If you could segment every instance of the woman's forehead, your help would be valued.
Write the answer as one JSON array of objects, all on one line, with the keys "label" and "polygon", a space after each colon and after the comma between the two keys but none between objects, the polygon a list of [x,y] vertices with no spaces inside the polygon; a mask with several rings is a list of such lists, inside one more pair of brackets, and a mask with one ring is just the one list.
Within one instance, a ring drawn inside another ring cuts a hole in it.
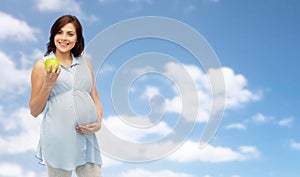
[{"label": "woman's forehead", "polygon": [[65,31],[70,32],[68,31],[72,32],[70,31],[76,32],[76,29],[74,24],[70,23],[69,23],[65,25],[60,29],[63,31]]}]

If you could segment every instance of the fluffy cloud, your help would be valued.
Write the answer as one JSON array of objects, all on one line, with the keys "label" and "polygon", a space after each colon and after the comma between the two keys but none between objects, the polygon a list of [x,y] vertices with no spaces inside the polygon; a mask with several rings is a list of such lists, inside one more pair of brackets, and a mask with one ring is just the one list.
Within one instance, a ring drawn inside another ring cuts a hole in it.
[{"label": "fluffy cloud", "polygon": [[238,161],[247,160],[259,157],[260,153],[256,148],[257,147],[249,146],[242,146],[238,148],[239,149],[235,151],[227,147],[215,147],[211,145],[207,145],[205,148],[201,149],[199,147],[199,143],[194,142],[190,141],[187,141],[183,146],[179,148],[176,152],[169,156],[169,159],[174,161],[181,162],[188,162],[199,161],[217,163],[223,162]]},{"label": "fluffy cloud", "polygon": [[[115,70],[115,67],[112,65],[106,64],[104,65],[103,65],[100,71],[99,70],[100,74],[103,74],[111,72]],[[98,70],[94,71],[97,72],[97,71]],[[96,69],[98,69],[97,67]]]},{"label": "fluffy cloud", "polygon": [[0,30],[0,40],[7,39],[15,41],[25,42],[23,41],[37,41],[37,39],[35,35],[36,34],[38,30],[33,28],[24,21],[21,20],[14,17],[9,14],[1,12],[0,13],[0,23],[2,24]]},{"label": "fluffy cloud", "polygon": [[193,12],[197,10],[197,7],[194,5],[190,4],[185,7],[184,8],[184,14],[187,15],[188,15]]},{"label": "fluffy cloud", "polygon": [[230,124],[224,127],[227,129],[235,129],[246,130],[246,126],[244,124],[238,123],[233,123],[235,124]]},{"label": "fluffy cloud", "polygon": [[180,94],[170,99],[166,99],[166,105],[167,111],[180,113],[188,120],[193,121],[196,114],[197,116],[197,111],[199,111],[198,114],[199,121],[205,121],[208,119],[211,105],[211,94],[209,90],[209,85],[210,87],[209,81],[206,75],[197,67],[193,65],[188,66],[171,62],[165,65],[165,75],[171,78],[178,88]]},{"label": "fluffy cloud", "polygon": [[128,0],[129,2],[136,3],[141,3],[152,4],[153,2],[153,0]]},{"label": "fluffy cloud", "polygon": [[299,150],[300,152],[300,142],[292,141],[291,140],[290,146],[292,149]]},{"label": "fluffy cloud", "polygon": [[[153,0],[128,0],[129,3],[143,3],[152,4],[153,2]],[[121,0],[97,0],[101,3],[108,3],[117,2]]]},{"label": "fluffy cloud", "polygon": [[123,163],[119,161],[107,156],[104,154],[102,156],[103,165],[104,164],[106,168],[113,166],[122,164]]},{"label": "fluffy cloud", "polygon": [[194,177],[194,176],[189,174],[183,173],[174,172],[169,170],[151,171],[140,168],[136,169],[128,170],[126,171],[121,173],[118,177],[129,177],[127,176],[134,177],[154,177],[152,176],[159,177]]},{"label": "fluffy cloud", "polygon": [[36,177],[45,176],[45,174],[39,174],[39,175],[32,171],[23,169],[22,167],[16,164],[10,163],[0,163],[0,176],[3,177]]},{"label": "fluffy cloud", "polygon": [[256,124],[263,124],[270,123],[275,124],[282,127],[287,127],[292,126],[293,122],[293,117],[278,118],[258,112],[259,113],[257,113],[251,117],[251,121]]},{"label": "fluffy cloud", "polygon": [[[226,88],[230,89],[229,94],[226,94],[226,107],[229,109],[236,109],[238,106],[260,98],[260,94],[254,93],[248,89],[246,79],[242,75],[236,74],[229,68],[222,68],[218,70],[209,70],[208,74],[203,72],[199,67],[192,65],[186,65],[170,62],[165,64],[159,72],[173,82],[172,89],[165,90],[158,86],[146,86],[142,93],[140,94],[141,98],[149,99],[155,95],[162,95],[168,91],[168,97],[164,97],[166,112],[180,114],[188,121],[193,121],[199,110],[198,121],[203,122],[207,121],[210,115],[210,110],[212,105],[211,84],[208,75],[214,77],[218,76],[218,72],[222,72],[224,76],[225,82],[225,86],[216,85],[216,89],[217,93],[224,93]],[[180,137],[177,141],[174,139],[168,141],[149,144],[145,147],[136,146],[134,152],[126,151],[126,148],[120,149],[119,147],[131,146],[122,141],[114,140],[119,138],[125,140],[136,143],[156,136],[164,137],[173,131],[166,122],[160,121],[156,126],[150,127],[146,125],[151,125],[152,119],[148,118],[144,119],[139,117],[131,117],[122,115],[121,120],[116,116],[110,116],[103,120],[111,132],[102,131],[103,134],[101,135],[103,144],[117,144],[115,147],[107,147],[103,145],[103,149],[109,154],[117,154],[120,158],[138,160],[146,158],[149,159],[161,157],[167,155],[179,146],[178,141],[181,141]],[[247,152],[244,147],[236,151],[229,148],[208,146],[204,150],[198,151],[199,144],[196,146],[194,151],[189,148],[183,148],[194,143],[186,143],[183,147],[182,157],[176,152],[173,159],[183,159],[187,158],[185,151],[191,153],[189,158],[196,160],[218,162],[249,159],[250,154],[254,156],[259,154],[255,148],[251,152],[248,148]],[[136,69],[131,70],[131,74],[137,75],[143,73],[147,73],[153,69],[147,66],[141,68],[137,71]],[[246,127],[241,124],[227,126],[227,128],[236,128],[245,129]],[[129,124],[141,125],[141,120],[145,126],[135,127]],[[166,154],[163,150],[171,150]],[[215,158],[210,157],[215,156]]]},{"label": "fluffy cloud", "polygon": [[275,117],[269,116],[267,116],[261,113],[259,113],[255,114],[252,118],[252,120],[255,124],[256,123],[260,124],[269,122],[275,119],[273,118]]},{"label": "fluffy cloud", "polygon": [[151,86],[147,86],[149,87],[146,87],[146,89],[144,93],[145,94],[141,96],[143,97],[146,98],[148,98],[148,99],[153,97],[153,96],[161,94],[160,93],[159,88]]},{"label": "fluffy cloud", "polygon": [[217,3],[221,0],[210,0],[208,1],[215,3]]},{"label": "fluffy cloud", "polygon": [[4,93],[8,93],[21,94],[23,93],[25,89],[27,89],[30,84],[30,74],[31,70],[30,69],[18,68],[16,64],[13,62],[11,58],[4,53],[0,51],[0,58],[1,58],[0,62],[0,66],[5,66],[0,71],[0,75],[2,76],[0,82],[0,95]]},{"label": "fluffy cloud", "polygon": [[[124,117],[110,116],[102,121],[104,122],[102,127],[100,131],[96,134],[101,146],[101,149],[104,154],[115,159],[128,162],[141,162],[150,161],[162,158],[167,156],[183,143],[180,141],[182,135],[176,136],[172,136],[175,135],[171,128],[165,123],[166,122],[161,121],[152,126],[144,128],[145,127],[134,127],[127,124],[133,124],[133,122],[141,120],[141,118],[133,117]],[[146,123],[152,124],[151,120],[142,120]],[[128,123],[123,122],[128,120]]]},{"label": "fluffy cloud", "polygon": [[284,126],[282,127],[287,126],[291,126],[293,122],[293,118],[292,117],[289,117],[285,118],[279,121],[278,124],[280,126]]},{"label": "fluffy cloud", "polygon": [[275,120],[278,119],[272,116],[266,115],[262,113],[259,112],[255,114],[249,119],[244,120],[242,123],[233,123],[226,126],[225,125],[225,129],[233,129],[246,130],[247,128],[246,124],[247,125],[253,123],[257,125],[260,125],[269,123],[283,127],[288,127],[292,126],[293,122],[293,117],[289,117],[283,118],[279,120]]},{"label": "fluffy cloud", "polygon": [[[209,69],[208,73],[204,73],[200,68],[193,65],[183,65],[185,72],[188,72],[190,76],[197,88],[198,100],[199,100],[198,121],[202,122],[207,121],[211,113],[212,101],[211,83],[208,76],[216,77],[217,73],[221,71],[224,77],[224,87],[217,85],[215,85],[216,92],[221,93],[225,93],[225,105],[226,109],[235,109],[242,105],[246,103],[260,99],[262,93],[255,93],[247,89],[247,81],[245,77],[240,74],[235,74],[231,68],[225,67],[218,69]],[[182,99],[180,96],[183,95],[191,100],[196,97],[195,93],[191,92],[190,93],[191,89],[183,89],[181,94],[171,99],[166,101],[168,111],[180,113],[182,106],[190,107],[191,108],[196,105],[192,102],[184,102],[189,105],[182,105]],[[172,63],[166,64],[166,74],[172,77],[175,81],[180,82],[186,82],[182,76],[182,72],[177,71],[183,66],[178,64]],[[188,116],[189,117],[193,117],[193,115],[187,112],[187,115],[183,115],[189,120]],[[217,106],[220,108],[225,106],[221,104]]]},{"label": "fluffy cloud", "polygon": [[32,53],[28,54],[23,52],[20,52],[21,57],[20,59],[20,63],[18,63],[19,68],[32,68],[34,64],[34,62],[35,62],[39,59],[40,59],[44,56],[44,52],[46,52],[39,49],[35,48],[36,49],[33,49]]},{"label": "fluffy cloud", "polygon": [[80,6],[80,4],[74,0],[66,0],[62,1],[58,0],[36,0],[36,5],[40,11],[73,11],[79,13],[81,13]]},{"label": "fluffy cloud", "polygon": [[[218,69],[210,69],[207,74],[201,70],[198,66],[192,65],[186,65],[181,63],[169,62],[164,65],[163,71],[160,71],[162,76],[166,77],[174,83],[173,89],[169,90],[169,92],[174,94],[173,97],[168,96],[165,100],[166,105],[165,106],[167,112],[173,112],[182,114],[184,118],[190,121],[194,121],[197,114],[198,114],[197,121],[204,122],[208,120],[211,114],[213,102],[211,78],[218,80],[221,72],[223,74],[224,80],[224,84],[223,86],[217,81],[214,87],[217,94],[225,95],[225,99],[218,95],[215,100],[216,110],[219,111],[223,111],[222,107],[228,109],[236,109],[249,102],[259,100],[261,97],[261,92],[253,92],[247,88],[247,80],[243,75],[235,73],[231,68],[225,67]],[[151,86],[147,86],[144,92],[141,96],[143,98],[150,99],[155,95],[162,95],[165,91],[163,88]],[[155,70],[155,69],[150,66],[145,66],[140,68],[131,70],[131,72],[137,75]],[[133,92],[138,89],[132,87],[130,91]],[[199,108],[196,108],[197,104]]]},{"label": "fluffy cloud", "polygon": [[246,78],[242,75],[240,74],[236,74],[232,69],[227,67],[223,67],[222,70],[224,76],[226,92],[226,108],[235,108],[240,106],[241,105],[250,101],[255,101],[261,98],[261,93],[254,93],[247,89],[247,82]]},{"label": "fluffy cloud", "polygon": [[0,154],[13,154],[22,153],[31,150],[35,151],[37,145],[39,133],[39,127],[42,119],[42,115],[35,119],[36,118],[31,117],[29,113],[29,109],[25,108],[20,108],[11,114],[7,114],[3,111],[3,107],[0,106],[0,126],[3,131],[9,133],[9,135],[0,137]]},{"label": "fluffy cloud", "polygon": [[84,14],[81,9],[81,4],[75,0],[63,0],[65,1],[57,0],[35,0],[38,10],[44,12],[44,11],[61,12],[71,12],[82,18],[92,21],[96,21],[99,19],[95,16],[89,16],[89,17]]},{"label": "fluffy cloud", "polygon": [[[126,140],[136,142],[150,135],[152,135],[163,136],[171,132],[173,130],[164,122],[160,122],[154,126],[147,128],[139,128],[131,126],[125,123],[117,116],[110,116],[104,120],[105,124],[112,133],[121,138]],[[141,118],[138,117],[134,117],[122,116],[122,119],[131,122],[139,121],[140,123]],[[147,124],[151,126],[152,122],[146,118],[142,120],[145,125]]]}]

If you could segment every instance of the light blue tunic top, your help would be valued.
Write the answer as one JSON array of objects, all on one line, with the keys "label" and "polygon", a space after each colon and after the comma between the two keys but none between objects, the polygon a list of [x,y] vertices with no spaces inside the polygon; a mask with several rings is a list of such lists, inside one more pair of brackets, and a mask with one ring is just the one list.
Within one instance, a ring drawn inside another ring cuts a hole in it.
[{"label": "light blue tunic top", "polygon": [[[75,128],[78,125],[84,125],[96,122],[97,120],[97,111],[94,102],[91,97],[90,94],[92,87],[92,79],[91,72],[84,58],[82,57],[73,57],[71,68],[67,68],[61,65],[61,72],[57,80],[50,93],[47,106],[40,130],[40,138],[36,156],[40,159],[42,164],[45,164],[45,160],[51,167],[67,170],[73,170],[78,166],[82,165],[88,162],[102,165],[101,155],[98,143],[95,134],[89,135],[82,135],[77,132]],[[53,53],[52,53],[45,57],[44,60],[55,57]]]}]

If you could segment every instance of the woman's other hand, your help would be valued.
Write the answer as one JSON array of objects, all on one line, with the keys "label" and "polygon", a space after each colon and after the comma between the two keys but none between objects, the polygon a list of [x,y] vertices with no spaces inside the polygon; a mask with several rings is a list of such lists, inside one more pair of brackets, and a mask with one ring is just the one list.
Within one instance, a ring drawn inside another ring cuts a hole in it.
[{"label": "woman's other hand", "polygon": [[76,128],[77,132],[83,135],[93,134],[98,131],[99,131],[101,127],[101,123],[99,122],[95,122],[97,123],[93,123],[85,125],[80,125],[76,126]]}]

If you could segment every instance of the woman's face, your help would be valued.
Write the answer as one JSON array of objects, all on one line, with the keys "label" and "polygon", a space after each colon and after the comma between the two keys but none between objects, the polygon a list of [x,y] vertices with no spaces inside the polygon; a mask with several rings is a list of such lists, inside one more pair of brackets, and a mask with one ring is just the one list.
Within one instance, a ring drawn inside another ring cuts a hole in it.
[{"label": "woman's face", "polygon": [[69,53],[71,50],[75,45],[77,41],[77,37],[76,30],[75,26],[71,23],[69,23],[67,24],[61,28],[59,32],[54,36],[54,41],[56,48],[56,52],[63,53],[61,54]]}]

